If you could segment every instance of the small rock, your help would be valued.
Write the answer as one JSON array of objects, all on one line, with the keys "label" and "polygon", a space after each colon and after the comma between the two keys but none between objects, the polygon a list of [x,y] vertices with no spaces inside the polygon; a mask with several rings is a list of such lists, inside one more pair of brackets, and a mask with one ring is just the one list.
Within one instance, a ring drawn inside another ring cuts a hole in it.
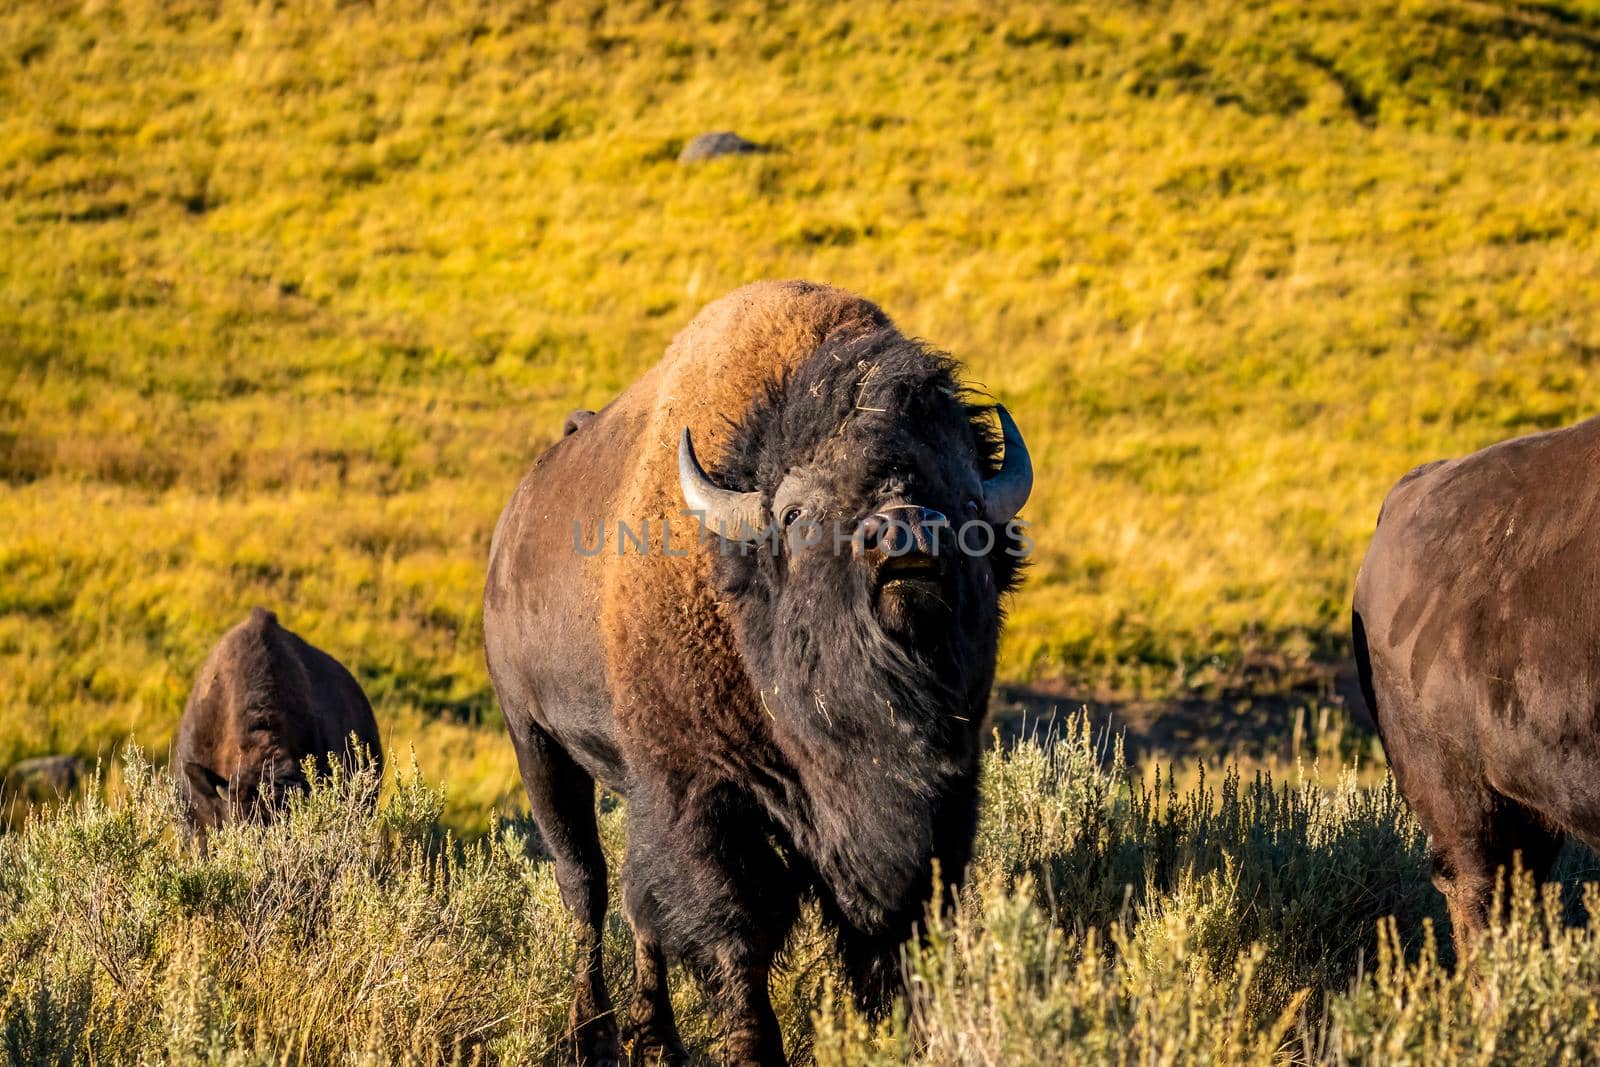
[{"label": "small rock", "polygon": [[76,788],[85,768],[85,761],[78,757],[67,755],[53,755],[22,760],[13,765],[5,776],[4,794],[8,798],[20,798],[36,801],[54,800],[66,796]]},{"label": "small rock", "polygon": [[748,140],[731,131],[719,131],[698,135],[687,143],[678,156],[678,163],[694,163],[729,155],[758,153],[764,150],[763,146]]}]

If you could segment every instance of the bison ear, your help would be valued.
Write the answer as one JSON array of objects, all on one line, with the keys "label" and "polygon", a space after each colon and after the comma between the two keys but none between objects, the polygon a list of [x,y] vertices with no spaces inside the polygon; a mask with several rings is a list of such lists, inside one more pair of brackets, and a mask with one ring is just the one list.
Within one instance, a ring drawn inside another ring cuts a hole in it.
[{"label": "bison ear", "polygon": [[228,781],[209,768],[195,761],[185,761],[185,771],[193,793],[197,796],[207,797],[212,796],[221,797],[225,796],[228,788]]}]

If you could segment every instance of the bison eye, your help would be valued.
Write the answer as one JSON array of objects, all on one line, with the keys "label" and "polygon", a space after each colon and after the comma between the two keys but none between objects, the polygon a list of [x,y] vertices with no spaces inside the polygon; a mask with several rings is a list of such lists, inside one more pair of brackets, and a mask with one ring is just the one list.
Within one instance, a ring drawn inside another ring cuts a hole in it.
[{"label": "bison eye", "polygon": [[968,520],[975,520],[981,514],[981,505],[976,499],[968,498],[963,505],[963,511],[964,517]]},{"label": "bison eye", "polygon": [[800,518],[803,512],[802,508],[798,506],[792,506],[783,512],[781,519],[782,525],[787,528]]}]

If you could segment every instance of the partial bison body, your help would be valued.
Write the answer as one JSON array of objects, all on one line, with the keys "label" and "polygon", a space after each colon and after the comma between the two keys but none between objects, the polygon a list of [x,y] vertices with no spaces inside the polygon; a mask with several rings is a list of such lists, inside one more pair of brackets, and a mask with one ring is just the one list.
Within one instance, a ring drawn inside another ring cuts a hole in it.
[{"label": "partial bison body", "polygon": [[1389,493],[1355,588],[1353,634],[1363,689],[1400,789],[1432,839],[1436,883],[1446,897],[1458,939],[1483,926],[1498,866],[1509,865],[1517,852],[1534,877],[1544,879],[1566,834],[1600,846],[1600,418],[1570,428],[1507,441],[1461,459],[1433,463],[1411,472]]},{"label": "partial bison body", "polygon": [[554,860],[558,882],[587,939],[571,1018],[580,1057],[594,1063],[617,1056],[617,1037],[599,961],[607,872],[594,820],[594,780],[628,797],[624,901],[636,941],[636,989],[629,1025],[638,1058],[681,1056],[666,988],[665,959],[679,957],[709,986],[727,1023],[725,1055],[732,1062],[781,1063],[784,1051],[767,992],[768,973],[806,897],[819,902],[860,1000],[876,1007],[898,986],[897,953],[931,898],[935,869],[949,885],[967,866],[976,817],[980,739],[1001,620],[1000,598],[1015,582],[1023,541],[1014,518],[1032,483],[1027,451],[1005,412],[975,405],[960,388],[952,361],[901,335],[877,306],[839,290],[799,282],[750,285],[707,307],[675,340],[662,361],[612,403],[552,446],[522,480],[494,532],[485,599],[486,654],[533,810]]},{"label": "partial bison body", "polygon": [[365,747],[375,762],[381,761],[379,734],[369,702],[357,682],[340,663],[280,625],[273,613],[259,607],[222,637],[203,665],[184,712],[174,753],[174,769],[186,798],[190,825],[200,833],[236,820],[268,821],[287,795],[308,788],[301,764],[310,756],[326,771],[337,761],[352,769],[357,759],[356,744]]}]

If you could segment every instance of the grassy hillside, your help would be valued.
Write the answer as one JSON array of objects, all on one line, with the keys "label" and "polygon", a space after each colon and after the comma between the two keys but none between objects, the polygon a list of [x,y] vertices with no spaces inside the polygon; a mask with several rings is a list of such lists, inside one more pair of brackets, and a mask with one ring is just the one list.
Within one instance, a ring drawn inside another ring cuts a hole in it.
[{"label": "grassy hillside", "polygon": [[[0,20],[0,764],[41,751],[103,752],[129,735],[162,754],[204,650],[255,602],[352,666],[375,700],[391,748],[414,745],[427,778],[449,781],[451,818],[471,826],[514,794],[514,775],[480,657],[478,596],[489,531],[520,471],[555,435],[568,408],[600,405],[652,362],[701,304],[750,279],[804,275],[876,298],[904,328],[949,349],[1020,418],[1042,478],[1031,506],[1039,554],[1005,646],[1001,677],[1167,696],[1265,675],[1268,688],[1321,672],[1341,657],[1348,588],[1383,491],[1413,463],[1585,415],[1600,392],[1600,4],[1335,1],[1021,5],[756,4],[269,4],[97,2],[8,4]],[[729,127],[778,150],[686,168],[673,160],[687,136]]]}]

